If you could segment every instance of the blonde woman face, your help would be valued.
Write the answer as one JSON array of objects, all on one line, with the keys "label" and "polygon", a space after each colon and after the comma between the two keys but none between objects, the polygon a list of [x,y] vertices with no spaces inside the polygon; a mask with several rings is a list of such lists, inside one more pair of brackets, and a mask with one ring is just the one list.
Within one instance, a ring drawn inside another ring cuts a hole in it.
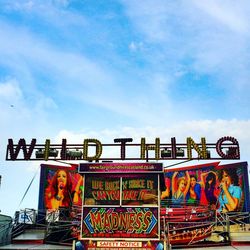
[{"label": "blonde woman face", "polygon": [[62,189],[66,186],[67,180],[67,175],[65,171],[64,170],[60,170],[57,175],[57,178],[58,186],[61,190]]},{"label": "blonde woman face", "polygon": [[179,183],[179,188],[181,192],[182,190],[182,193],[185,189],[186,185],[186,181],[185,180],[181,180]]}]

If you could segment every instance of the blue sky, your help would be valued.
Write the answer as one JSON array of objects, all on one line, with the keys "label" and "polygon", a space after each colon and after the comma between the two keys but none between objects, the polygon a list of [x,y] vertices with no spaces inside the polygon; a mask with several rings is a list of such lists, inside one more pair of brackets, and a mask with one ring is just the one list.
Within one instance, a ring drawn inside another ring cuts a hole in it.
[{"label": "blue sky", "polygon": [[[203,135],[211,142],[215,142],[224,135],[231,135],[238,139],[241,147],[241,161],[248,161],[250,154],[250,121],[249,117],[250,95],[250,45],[250,3],[246,0],[177,1],[149,0],[140,1],[134,0],[53,0],[28,0],[18,1],[0,0],[0,104],[1,116],[0,173],[3,177],[0,192],[0,210],[13,216],[15,209],[37,207],[38,173],[29,193],[19,207],[19,202],[32,178],[39,168],[39,162],[5,162],[7,139],[12,138],[17,141],[21,138],[28,140],[35,138],[42,144],[47,137],[56,142],[65,137],[73,143],[79,143],[85,138],[98,138],[104,143],[111,143],[114,138],[128,136],[139,142],[140,136],[153,140],[156,136],[167,141],[172,137],[184,142],[188,135],[199,140]],[[11,201],[6,199],[8,194],[12,197]]]}]

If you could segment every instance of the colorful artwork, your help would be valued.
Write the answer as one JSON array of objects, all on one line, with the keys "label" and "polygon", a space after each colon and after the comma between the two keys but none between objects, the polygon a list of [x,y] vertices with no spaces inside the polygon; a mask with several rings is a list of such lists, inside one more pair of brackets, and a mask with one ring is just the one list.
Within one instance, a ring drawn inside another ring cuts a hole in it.
[{"label": "colorful artwork", "polygon": [[85,191],[84,198],[84,204],[87,205],[109,205],[107,204],[119,205],[120,195],[120,178],[118,177],[107,177],[92,175],[88,175],[86,179]]},{"label": "colorful artwork", "polygon": [[[103,164],[97,163],[92,166],[89,164],[83,164],[79,171],[85,172],[85,183],[82,218],[82,228],[81,239],[96,238],[109,238],[122,239],[126,238],[159,239],[159,198],[158,169],[163,168],[158,164],[126,164]],[[132,169],[137,169],[141,171],[144,169],[147,171],[140,173]],[[107,167],[111,172],[107,173]],[[93,171],[86,172],[87,169]],[[120,169],[119,173],[116,172]],[[128,170],[123,172],[124,169]]]},{"label": "colorful artwork", "polygon": [[39,202],[39,209],[47,209],[54,210],[65,207],[68,208],[73,206],[71,205],[77,205],[81,206],[82,204],[83,183],[83,179],[81,175],[77,173],[77,169],[74,167],[66,167],[46,165],[41,165],[40,187]]},{"label": "colorful artwork", "polygon": [[137,176],[133,174],[124,174],[121,180],[121,175],[114,174],[109,176],[102,174],[101,175],[89,174],[86,178],[86,182],[84,196],[84,205],[134,205],[153,204],[157,204],[158,198],[158,182],[157,175],[153,174],[153,175],[140,174]]},{"label": "colorful artwork", "polygon": [[167,201],[168,205],[177,206],[190,204],[197,205],[207,205],[221,212],[249,211],[249,200],[244,198],[249,196],[248,188],[247,167],[247,163],[242,163],[223,165],[219,165],[219,163],[212,163],[203,165],[181,168],[172,170],[168,170],[165,174],[165,178],[166,190],[163,192],[162,199]]},{"label": "colorful artwork", "polygon": [[131,207],[127,208],[123,207],[103,208],[85,208],[83,211],[82,238],[95,238],[108,237],[112,236],[112,238],[158,238],[158,208],[153,208]]}]

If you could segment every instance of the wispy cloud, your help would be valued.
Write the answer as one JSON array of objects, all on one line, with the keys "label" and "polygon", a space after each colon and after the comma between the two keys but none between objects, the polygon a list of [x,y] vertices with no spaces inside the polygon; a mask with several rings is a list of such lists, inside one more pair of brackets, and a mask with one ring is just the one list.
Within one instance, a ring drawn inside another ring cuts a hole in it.
[{"label": "wispy cloud", "polygon": [[[164,76],[147,76],[140,77],[144,84],[136,86],[136,80],[133,80],[130,75],[123,76],[120,72],[113,69],[107,64],[103,67],[101,61],[97,60],[93,61],[83,54],[72,51],[62,50],[55,45],[38,38],[33,33],[26,30],[21,27],[13,27],[3,22],[0,24],[3,28],[0,32],[2,38],[0,49],[1,56],[0,63],[9,69],[9,74],[18,77],[22,85],[23,92],[27,95],[31,92],[37,96],[46,94],[51,100],[57,95],[57,97],[72,98],[77,99],[84,104],[88,103],[96,107],[100,107],[111,112],[129,117],[138,121],[142,121],[149,120],[154,121],[157,117],[159,112],[167,109],[166,98],[159,98],[162,93],[163,84],[166,80]],[[151,91],[151,99],[146,98],[145,93]],[[146,116],[140,110],[149,110]],[[48,79],[49,83],[43,80]],[[7,57],[7,61],[2,59]],[[52,91],[56,88],[56,92]]]},{"label": "wispy cloud", "polygon": [[129,45],[129,49],[133,52],[135,52],[139,50],[143,49],[143,43],[142,42],[138,42],[132,41]]},{"label": "wispy cloud", "polygon": [[[175,88],[188,82],[191,90],[189,94],[185,94],[186,98],[193,99],[193,107],[204,102],[200,98],[196,104],[194,95],[206,94],[206,90],[200,89],[194,93],[192,88],[196,83],[195,77],[206,79],[208,84],[214,91],[223,95],[224,109],[228,108],[227,116],[230,116],[230,109],[232,117],[237,116],[241,114],[248,118],[246,109],[239,109],[236,111],[235,106],[231,100],[240,96],[244,97],[239,102],[240,107],[247,102],[250,86],[248,79],[250,76],[248,69],[250,60],[249,53],[249,41],[250,5],[248,1],[213,1],[205,2],[195,0],[190,2],[181,1],[171,2],[159,0],[155,1],[144,1],[142,6],[138,1],[129,0],[122,2],[126,8],[126,12],[132,23],[138,32],[144,39],[142,40],[144,44],[151,44],[151,48],[150,55],[146,58],[151,62],[153,70],[164,70],[166,75],[171,76],[171,83],[170,88],[175,94]],[[208,103],[203,105],[218,106],[219,99],[211,98],[207,94],[206,99]],[[178,96],[173,95],[171,100],[173,103],[181,101]],[[205,82],[199,81],[202,85]]]},{"label": "wispy cloud", "polygon": [[[136,128],[134,127],[122,127],[119,129],[91,130],[87,130],[76,132],[77,131],[64,130],[60,131],[55,137],[55,142],[60,143],[63,138],[67,138],[68,143],[82,143],[84,139],[91,138],[95,138],[99,140],[103,143],[113,143],[114,138],[133,138],[133,143],[140,143],[140,138],[145,137],[148,143],[154,143],[155,137],[160,137],[162,143],[170,143],[171,137],[175,137],[179,143],[185,143],[187,137],[191,136],[196,141],[200,143],[201,137],[205,137],[208,143],[216,143],[222,136],[233,136],[238,140],[241,148],[241,154],[242,160],[247,160],[250,149],[248,141],[250,140],[250,131],[247,130],[250,125],[250,120],[238,120],[234,119],[230,120],[225,120],[219,119],[217,120],[197,120],[187,121],[179,124],[160,126],[148,126]],[[110,155],[112,155],[112,151]]]},{"label": "wispy cloud", "polygon": [[15,119],[19,119],[20,117],[24,117],[26,120],[30,115],[30,114],[27,109],[23,98],[23,94],[18,82],[14,79],[9,79],[4,82],[0,82],[0,101],[1,113],[2,121],[0,127],[4,130],[6,125],[8,125],[8,121]]},{"label": "wispy cloud", "polygon": [[249,33],[249,13],[250,9],[248,5],[248,1],[242,0],[244,1],[214,1],[216,0],[208,1],[203,1],[193,0],[194,5],[213,19],[218,22],[222,24],[226,27],[234,32],[236,32],[249,36],[248,31]]},{"label": "wispy cloud", "polygon": [[22,96],[22,92],[18,85],[18,83],[14,80],[12,80],[5,83],[0,83],[0,96],[2,101],[4,99],[5,101],[9,100],[13,100],[13,98],[17,99],[17,100],[21,98]]}]

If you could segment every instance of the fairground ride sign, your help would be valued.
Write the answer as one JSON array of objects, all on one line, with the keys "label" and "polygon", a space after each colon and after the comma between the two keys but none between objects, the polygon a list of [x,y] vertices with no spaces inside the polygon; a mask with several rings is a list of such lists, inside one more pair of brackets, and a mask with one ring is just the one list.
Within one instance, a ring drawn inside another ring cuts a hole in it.
[{"label": "fairground ride sign", "polygon": [[[170,143],[163,142],[157,137],[153,143],[146,142],[146,138],[141,138],[140,143],[133,143],[133,138],[118,138],[114,139],[114,143],[108,144],[104,144],[97,139],[84,139],[82,144],[67,144],[67,139],[62,139],[61,144],[51,144],[50,139],[46,139],[44,144],[37,144],[37,139],[32,139],[30,143],[26,143],[25,139],[20,139],[16,145],[13,141],[13,139],[9,139],[8,142],[6,154],[6,160],[10,161],[25,160],[84,160],[89,162],[92,161],[108,161],[131,160],[140,160],[144,161],[153,160],[172,160],[181,159],[185,160],[200,159],[209,159],[213,160],[226,159],[240,159],[240,150],[238,141],[234,137],[228,136],[223,136],[215,143],[207,143],[205,137],[201,137],[201,142],[194,141],[191,137],[187,137],[185,143],[177,143],[175,137],[172,137]],[[112,151],[112,156],[107,156],[111,153]]]}]

